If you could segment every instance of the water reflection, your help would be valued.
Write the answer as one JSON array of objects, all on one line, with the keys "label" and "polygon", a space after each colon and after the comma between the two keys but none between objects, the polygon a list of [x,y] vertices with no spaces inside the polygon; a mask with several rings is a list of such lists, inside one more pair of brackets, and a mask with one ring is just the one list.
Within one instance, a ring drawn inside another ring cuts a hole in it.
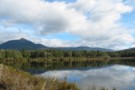
[{"label": "water reflection", "polygon": [[111,89],[116,88],[118,90],[135,90],[135,67],[120,65],[111,65],[113,66],[109,66],[100,68],[90,68],[86,70],[60,70],[48,71],[42,74],[41,75],[41,76],[50,77],[55,77],[59,79],[64,79],[66,76],[67,81],[72,82],[76,82],[81,89],[82,90],[91,90],[96,87],[96,88],[100,88],[104,87],[110,89],[108,90],[113,90]]}]

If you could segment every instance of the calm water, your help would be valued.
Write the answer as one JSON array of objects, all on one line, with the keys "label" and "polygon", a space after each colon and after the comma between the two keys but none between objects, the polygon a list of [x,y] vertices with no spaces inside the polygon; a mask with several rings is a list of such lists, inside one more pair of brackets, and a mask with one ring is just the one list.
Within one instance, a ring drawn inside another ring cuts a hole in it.
[{"label": "calm water", "polygon": [[61,80],[64,79],[65,81],[65,79],[69,82],[73,82],[77,84],[81,90],[101,90],[101,88],[107,88],[107,90],[111,90],[114,88],[116,88],[116,90],[135,90],[135,60],[115,60],[101,61],[97,61],[93,60],[95,61],[83,61],[75,62],[77,61],[67,62],[62,61],[60,62],[36,62],[22,63],[8,62],[7,65],[14,65],[12,66],[18,69],[21,69],[28,72],[45,77],[51,77],[56,78]]},{"label": "calm water", "polygon": [[114,64],[116,65],[112,65],[98,68],[88,68],[67,70],[55,70],[47,71],[41,74],[40,75],[44,77],[54,77],[58,79],[65,79],[65,77],[68,82],[73,82],[77,83],[77,84],[81,90],[93,90],[95,88],[98,90],[100,90],[97,88],[101,88],[104,87],[109,89],[107,90],[113,90],[111,89],[116,88],[118,90],[135,90],[135,67],[131,66],[122,65]]}]

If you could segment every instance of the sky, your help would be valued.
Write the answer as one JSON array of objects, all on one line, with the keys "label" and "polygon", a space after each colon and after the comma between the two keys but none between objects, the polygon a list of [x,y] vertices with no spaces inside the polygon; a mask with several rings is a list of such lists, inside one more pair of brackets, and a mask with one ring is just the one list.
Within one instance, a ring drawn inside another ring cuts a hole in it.
[{"label": "sky", "polygon": [[0,0],[0,44],[9,40],[24,38],[25,38],[32,41],[36,43],[40,43],[46,46],[55,47],[71,47],[81,46],[98,47],[111,49],[115,50],[119,50],[129,48],[135,47],[135,0]]}]

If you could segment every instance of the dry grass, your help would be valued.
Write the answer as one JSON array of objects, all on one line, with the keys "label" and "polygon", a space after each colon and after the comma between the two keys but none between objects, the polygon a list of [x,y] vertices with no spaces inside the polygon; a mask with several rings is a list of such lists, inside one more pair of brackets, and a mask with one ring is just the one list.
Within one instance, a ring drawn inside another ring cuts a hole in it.
[{"label": "dry grass", "polygon": [[75,84],[70,84],[65,81],[60,81],[53,79],[44,79],[40,77],[33,76],[28,73],[27,73],[20,71],[17,70],[10,67],[5,66],[2,64],[0,64],[0,90],[79,90],[76,86]]}]

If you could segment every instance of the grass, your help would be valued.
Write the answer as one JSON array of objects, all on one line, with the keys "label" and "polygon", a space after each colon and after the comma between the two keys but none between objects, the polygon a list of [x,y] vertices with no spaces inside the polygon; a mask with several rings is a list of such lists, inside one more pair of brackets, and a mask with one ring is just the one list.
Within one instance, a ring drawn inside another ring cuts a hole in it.
[{"label": "grass", "polygon": [[59,81],[55,79],[49,79],[45,78],[47,79],[41,77],[33,76],[28,73],[17,70],[10,67],[8,67],[2,64],[0,64],[0,90],[79,90],[76,85],[71,83],[67,83],[66,81]]}]

